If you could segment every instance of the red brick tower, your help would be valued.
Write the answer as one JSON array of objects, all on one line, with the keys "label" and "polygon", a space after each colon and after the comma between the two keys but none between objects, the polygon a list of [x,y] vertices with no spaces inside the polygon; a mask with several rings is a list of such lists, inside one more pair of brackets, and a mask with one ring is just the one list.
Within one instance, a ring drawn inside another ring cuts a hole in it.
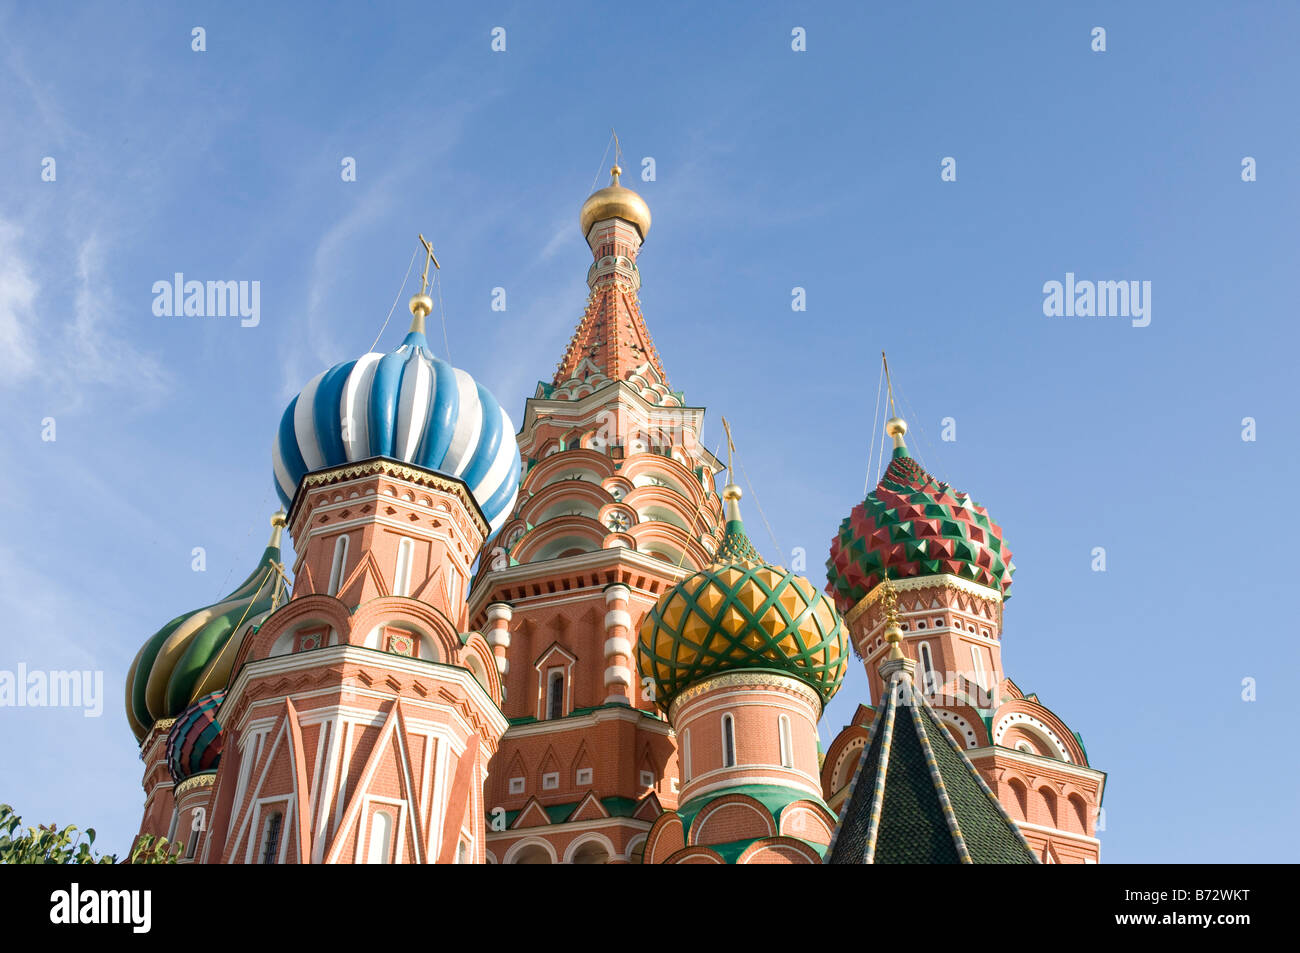
[{"label": "red brick tower", "polygon": [[504,711],[511,723],[490,766],[485,798],[489,860],[505,863],[616,863],[640,859],[646,834],[658,814],[677,803],[679,779],[673,732],[653,702],[653,683],[638,685],[632,647],[640,620],[666,588],[710,562],[721,535],[721,502],[713,487],[719,461],[698,443],[704,410],[685,406],[681,394],[673,392],[639,309],[637,256],[652,219],[639,195],[620,185],[617,165],[611,185],[592,194],[581,209],[580,225],[593,254],[587,306],[551,383],[541,383],[527,405],[518,443],[525,468],[517,507],[486,554],[468,599],[470,619],[492,646],[505,687]]},{"label": "red brick tower", "polygon": [[[487,389],[432,354],[422,328],[433,302],[423,290],[411,300],[412,328],[398,349],[337,365],[313,379],[286,409],[272,454],[277,485],[288,506],[286,522],[295,543],[294,585],[287,603],[276,599],[233,637],[204,641],[206,667],[192,679],[187,665],[176,666],[187,693],[219,690],[196,700],[173,724],[168,761],[177,792],[174,822],[191,858],[204,863],[475,863],[486,859],[483,789],[490,760],[508,724],[500,708],[504,692],[492,648],[480,633],[468,632],[465,600],[473,565],[486,539],[513,508],[518,482],[518,453],[511,421]],[[180,656],[183,645],[170,650],[163,631],[136,667],[159,671],[159,660]],[[278,560],[269,569],[284,580]]]},{"label": "red brick tower", "polygon": [[895,417],[885,425],[895,444],[892,461],[876,489],[844,520],[828,563],[830,586],[868,673],[872,708],[864,705],[828,749],[822,772],[824,796],[833,809],[840,810],[885,693],[880,668],[889,649],[885,635],[887,620],[882,600],[886,572],[896,590],[904,654],[916,663],[915,680],[934,712],[1022,832],[1035,855],[1043,862],[1098,862],[1100,843],[1096,835],[1105,775],[1091,766],[1080,738],[1058,716],[1005,677],[1001,656],[1002,617],[1014,567],[1000,527],[970,497],[929,476],[909,454],[904,442],[906,423]]}]

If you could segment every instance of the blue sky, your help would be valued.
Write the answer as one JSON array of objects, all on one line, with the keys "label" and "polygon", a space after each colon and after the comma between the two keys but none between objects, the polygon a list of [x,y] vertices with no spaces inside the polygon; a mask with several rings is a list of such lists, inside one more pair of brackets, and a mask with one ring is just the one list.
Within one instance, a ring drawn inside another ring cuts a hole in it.
[{"label": "blue sky", "polygon": [[[140,643],[169,618],[226,594],[257,561],[274,507],[269,446],[284,403],[314,374],[371,347],[422,230],[439,250],[451,359],[488,385],[517,420],[538,379],[549,378],[582,311],[589,255],[575,221],[616,126],[630,171],[654,156],[657,180],[635,183],[655,215],[641,261],[643,309],[674,387],[710,410],[705,441],[716,445],[725,412],[754,492],[745,502],[754,539],[770,559],[779,551],[755,511],[760,503],[785,561],[803,546],[815,582],[839,519],[862,497],[882,347],[887,351],[920,458],[934,474],[973,494],[1003,526],[1018,567],[1003,638],[1006,671],[1082,734],[1094,765],[1108,773],[1103,862],[1291,860],[1297,851],[1296,760],[1288,755],[1297,646],[1286,602],[1295,589],[1287,495],[1297,476],[1295,284],[1300,130],[1295,120],[1297,7],[1275,4],[909,5],[421,5],[337,5],[308,16],[267,5],[0,5],[0,507],[0,669],[102,669],[106,696],[102,718],[64,710],[0,709],[0,795],[29,820],[97,826],[103,846],[123,851],[140,822],[142,766],[121,709],[123,676]],[[155,317],[151,286],[178,271],[191,278],[261,282],[261,320]],[[1079,279],[1151,281],[1151,323],[1043,315],[1043,282]],[[821,726],[827,744],[867,692],[856,665]],[[406,325],[400,305],[380,344],[395,347]],[[957,181],[940,182],[942,157],[957,159]],[[1258,181],[1242,182],[1242,157],[1257,159]],[[1107,29],[1107,52],[1090,49],[1093,26]],[[342,157],[356,158],[357,182],[341,181]],[[193,547],[206,547],[208,571],[191,571]],[[793,287],[806,288],[807,312],[791,312]],[[192,27],[205,27],[207,52],[191,51]],[[492,288],[507,289],[507,311],[490,310]],[[791,51],[793,27],[807,30],[807,51]],[[1106,547],[1107,572],[1091,571],[1095,546]],[[956,419],[956,441],[940,441],[942,418]],[[506,28],[506,52],[489,48],[495,26]],[[1257,679],[1257,701],[1242,701],[1242,679]],[[42,158],[56,159],[56,181],[41,181]],[[1256,418],[1257,440],[1242,441],[1242,418]]]}]

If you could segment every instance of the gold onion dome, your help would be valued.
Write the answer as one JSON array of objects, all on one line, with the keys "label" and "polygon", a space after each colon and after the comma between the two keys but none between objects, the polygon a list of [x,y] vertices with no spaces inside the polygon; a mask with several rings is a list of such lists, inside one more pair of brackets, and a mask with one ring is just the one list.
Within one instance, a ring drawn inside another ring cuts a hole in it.
[{"label": "gold onion dome", "polygon": [[641,675],[654,678],[657,703],[666,711],[675,697],[690,686],[720,673],[739,670],[759,670],[789,675],[809,685],[825,703],[837,692],[846,670],[847,640],[844,625],[832,602],[804,577],[764,562],[745,533],[739,512],[740,488],[731,483],[723,489],[726,528],[713,563],[664,592],[641,623],[637,649]]},{"label": "gold onion dome", "polygon": [[593,193],[583,204],[580,214],[580,223],[583,237],[588,235],[594,223],[613,218],[623,219],[635,225],[644,241],[651,227],[651,214],[647,204],[638,193],[618,184],[623,169],[615,164],[611,169],[612,181],[610,185]]}]

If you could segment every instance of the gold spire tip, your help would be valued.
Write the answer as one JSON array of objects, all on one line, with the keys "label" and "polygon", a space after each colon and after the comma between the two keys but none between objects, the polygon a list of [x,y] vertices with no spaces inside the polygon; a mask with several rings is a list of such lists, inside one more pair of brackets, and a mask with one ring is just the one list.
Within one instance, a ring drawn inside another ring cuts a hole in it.
[{"label": "gold spire tip", "polygon": [[269,540],[267,545],[272,548],[280,546],[283,530],[287,523],[287,517],[282,508],[272,515],[270,522],[272,528]]}]

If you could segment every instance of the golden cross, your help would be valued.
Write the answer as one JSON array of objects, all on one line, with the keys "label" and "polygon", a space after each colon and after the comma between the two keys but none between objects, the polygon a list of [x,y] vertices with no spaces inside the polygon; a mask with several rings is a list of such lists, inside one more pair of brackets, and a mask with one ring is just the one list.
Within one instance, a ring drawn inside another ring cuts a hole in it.
[{"label": "golden cross", "polygon": [[725,430],[728,450],[728,481],[734,483],[734,477],[732,459],[734,451],[734,444],[729,424],[724,415],[722,418],[722,424]]},{"label": "golden cross", "polygon": [[426,294],[428,285],[428,275],[429,265],[431,262],[436,269],[440,270],[440,266],[435,256],[431,245],[422,234],[419,234],[419,240],[426,250],[427,258],[422,277],[422,284],[421,295]]},{"label": "golden cross", "polygon": [[615,165],[621,165],[621,148],[616,131],[611,126],[611,133],[614,139],[615,151]]}]

